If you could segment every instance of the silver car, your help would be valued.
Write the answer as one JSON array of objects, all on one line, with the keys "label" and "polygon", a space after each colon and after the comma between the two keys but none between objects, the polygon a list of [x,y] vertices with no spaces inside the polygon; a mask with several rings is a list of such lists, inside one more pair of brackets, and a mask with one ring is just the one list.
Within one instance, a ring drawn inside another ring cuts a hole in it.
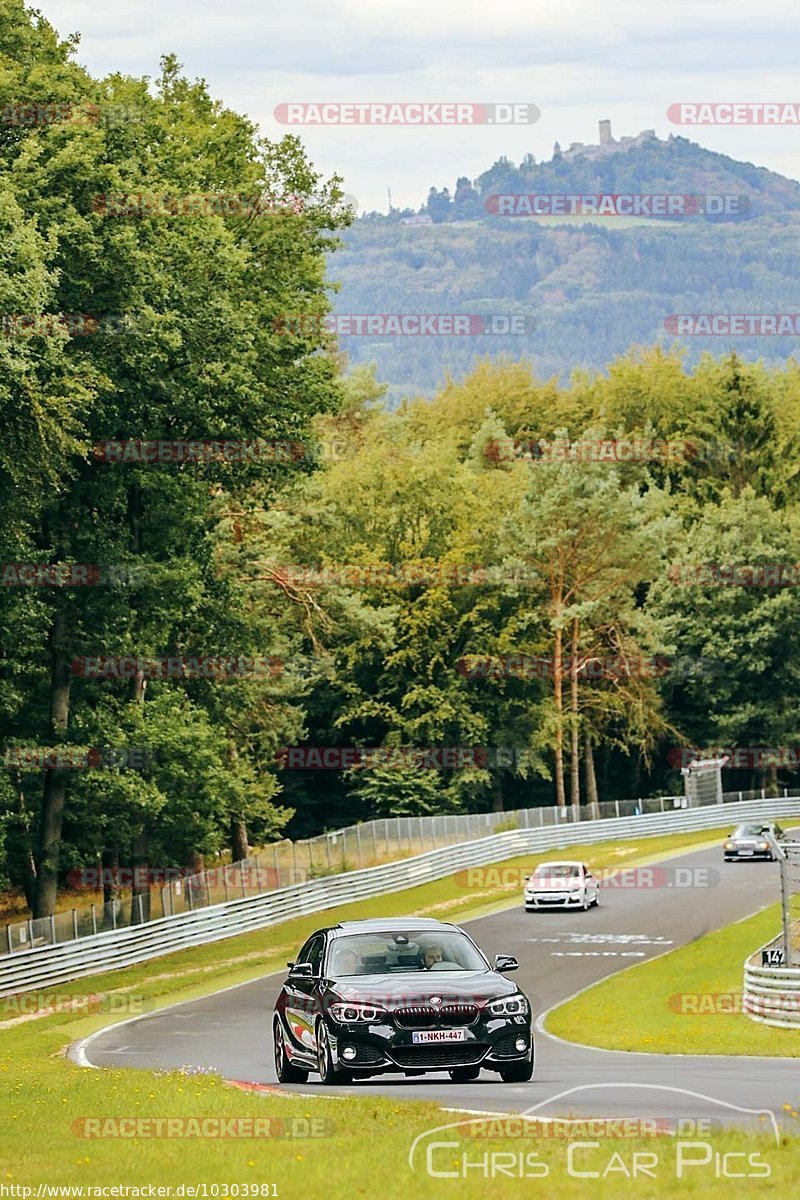
[{"label": "silver car", "polygon": [[775,843],[784,839],[786,835],[777,824],[742,823],[725,840],[723,848],[724,861],[734,861],[746,858],[768,860],[773,861],[777,859]]}]

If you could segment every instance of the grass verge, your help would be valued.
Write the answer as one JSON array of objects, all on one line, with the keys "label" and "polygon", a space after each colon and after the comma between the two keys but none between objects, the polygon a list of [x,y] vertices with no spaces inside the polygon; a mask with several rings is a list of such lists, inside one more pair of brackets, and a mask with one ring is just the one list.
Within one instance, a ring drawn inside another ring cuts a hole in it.
[{"label": "grass verge", "polygon": [[[5,1189],[31,1187],[34,1198],[40,1184],[90,1189],[115,1186],[200,1187],[184,1196],[323,1196],[336,1200],[366,1195],[393,1198],[440,1196],[444,1190],[466,1200],[494,1191],[499,1196],[529,1194],[537,1180],[547,1196],[555,1189],[567,1200],[586,1194],[586,1179],[569,1174],[566,1142],[455,1139],[455,1144],[434,1150],[428,1171],[424,1145],[412,1171],[407,1157],[414,1137],[449,1120],[435,1104],[398,1101],[398,1090],[387,1087],[387,1097],[324,1098],[273,1092],[243,1092],[213,1075],[129,1070],[80,1071],[64,1057],[67,1043],[112,1021],[109,1011],[88,1015],[72,1010],[24,1018],[0,1000],[5,1019],[0,1034],[0,1087],[5,1098],[0,1119],[0,1196],[25,1195]],[[71,992],[76,1001],[89,994],[123,1001],[119,1016],[135,1014],[134,1000],[147,1009],[209,992],[281,968],[308,932],[324,922],[369,915],[420,914],[463,920],[518,902],[519,885],[468,892],[452,877],[375,900],[348,905],[92,979],[51,990],[49,998]],[[742,1180],[719,1178],[712,1160],[691,1169],[682,1181],[675,1178],[676,1145],[659,1142],[655,1175],[637,1179],[637,1193],[644,1198],[703,1190],[704,1197],[733,1197]],[[719,840],[711,830],[693,836],[677,835],[570,848],[598,868],[640,864]],[[729,1132],[714,1138],[715,1151],[746,1150],[771,1164],[769,1186],[784,1193],[800,1185],[800,1155],[792,1138],[779,1151],[769,1137]],[[159,1119],[261,1121],[261,1126],[229,1126],[226,1136],[154,1136],[168,1128]],[[582,1161],[579,1169],[603,1171],[616,1149],[630,1166],[634,1151],[654,1153],[653,1139],[610,1144]],[[617,1165],[603,1182],[603,1196],[620,1196],[632,1186]],[[505,861],[503,868],[530,868],[552,853]],[[258,1135],[233,1136],[236,1129],[261,1129]],[[114,1125],[115,1118],[151,1123]],[[36,995],[36,1002],[46,1007],[49,995]],[[464,1161],[484,1165],[465,1169]],[[253,1050],[261,1058],[267,1046]]]},{"label": "grass verge", "polygon": [[780,930],[780,904],[775,904],[746,919],[709,934],[685,946],[615,974],[553,1010],[546,1022],[546,1030],[567,1040],[607,1049],[659,1053],[744,1055],[800,1057],[800,1030],[787,1030],[762,1025],[734,1008],[741,1007],[744,959]]}]

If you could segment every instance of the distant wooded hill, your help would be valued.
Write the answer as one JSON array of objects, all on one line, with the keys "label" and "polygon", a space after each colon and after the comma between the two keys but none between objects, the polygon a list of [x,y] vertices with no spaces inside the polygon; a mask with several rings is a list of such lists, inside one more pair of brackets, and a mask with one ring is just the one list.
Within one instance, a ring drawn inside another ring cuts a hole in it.
[{"label": "distant wooded hill", "polygon": [[[333,301],[336,314],[469,313],[526,317],[522,336],[342,336],[341,344],[353,363],[374,361],[392,396],[433,392],[447,373],[461,378],[484,356],[532,359],[537,375],[567,377],[574,368],[599,369],[634,344],[675,343],[664,322],[675,313],[768,313],[800,311],[797,281],[800,264],[800,182],[707,150],[683,137],[667,140],[649,139],[631,149],[601,157],[579,154],[537,165],[531,155],[518,166],[502,158],[476,180],[459,179],[453,192],[433,189],[417,214],[395,210],[389,216],[373,213],[358,219],[345,236],[345,248],[330,259],[329,274],[343,284]],[[746,199],[746,215],[725,219],[703,215],[665,220],[615,217],[497,217],[488,198],[499,193],[561,195],[612,193],[737,196]],[[779,363],[796,353],[797,337],[714,337],[684,338],[689,363],[706,351],[725,354],[734,344],[743,358]],[[432,224],[402,224],[413,215],[430,217]]]}]

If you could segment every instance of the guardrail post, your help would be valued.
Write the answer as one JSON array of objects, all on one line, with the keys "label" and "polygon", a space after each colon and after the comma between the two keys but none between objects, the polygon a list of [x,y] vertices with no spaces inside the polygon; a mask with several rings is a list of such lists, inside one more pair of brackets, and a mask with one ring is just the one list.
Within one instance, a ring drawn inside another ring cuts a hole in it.
[{"label": "guardrail post", "polygon": [[229,900],[229,892],[227,872],[227,866],[223,866],[223,881],[225,897],[225,901],[228,902]]},{"label": "guardrail post", "polygon": [[615,806],[616,816],[618,817],[620,816],[619,803],[618,799],[616,800],[615,801]]},{"label": "guardrail post", "polygon": [[56,944],[55,916],[52,913],[50,916],[50,921],[51,939],[53,944]]},{"label": "guardrail post", "polygon": [[247,897],[246,879],[244,867],[241,861],[239,865],[240,873],[240,880],[243,899]]},{"label": "guardrail post", "polygon": [[91,906],[92,928],[93,935],[97,935],[97,925],[95,905],[93,903]]},{"label": "guardrail post", "polygon": [[355,829],[356,833],[357,851],[359,868],[360,870],[363,866],[362,848],[360,828],[358,824],[356,824]]},{"label": "guardrail post", "polygon": [[209,877],[208,872],[204,871],[203,874],[203,878],[205,886],[206,898],[207,906],[211,906],[212,900],[211,902],[210,890]]},{"label": "guardrail post", "polygon": [[275,886],[279,888],[281,883],[280,874],[280,869],[278,857],[277,844],[273,848],[273,863],[275,871],[276,882]]},{"label": "guardrail post", "polygon": [[77,911],[74,907],[72,911],[73,923],[73,936],[76,940],[78,937],[78,928]]},{"label": "guardrail post", "polygon": [[13,951],[13,942],[11,930],[11,925],[7,923],[6,928],[6,938],[8,946],[8,951],[10,955]]},{"label": "guardrail post", "polygon": [[784,964],[789,968],[792,964],[791,951],[792,947],[790,921],[790,909],[791,899],[790,882],[788,874],[788,861],[785,852],[779,852],[779,864],[781,883],[782,917],[784,952]]}]

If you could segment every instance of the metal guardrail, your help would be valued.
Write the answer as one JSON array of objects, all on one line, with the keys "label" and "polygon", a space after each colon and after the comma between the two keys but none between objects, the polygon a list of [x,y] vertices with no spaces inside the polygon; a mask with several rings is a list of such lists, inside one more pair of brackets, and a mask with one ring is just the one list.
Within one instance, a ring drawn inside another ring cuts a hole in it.
[{"label": "metal guardrail", "polygon": [[778,1028],[800,1029],[800,966],[761,967],[753,960],[760,959],[762,950],[778,946],[784,940],[781,934],[746,960],[744,967],[743,1009],[754,1021]]},{"label": "metal guardrail", "polygon": [[[800,842],[781,842],[781,889],[783,928],[780,933],[750,956],[744,964],[743,1010],[755,1021],[779,1028],[800,1029]],[[781,951],[783,958],[782,965],[763,966],[763,952],[769,950]]]},{"label": "metal guardrail", "polygon": [[[215,865],[194,874],[180,868],[148,868],[127,900],[120,893],[133,883],[136,868],[110,869],[107,877],[112,897],[103,904],[92,903],[44,917],[7,923],[0,937],[0,953],[27,953],[33,948],[64,943],[135,924],[139,924],[305,882],[312,879],[355,870],[516,829],[549,828],[604,819],[669,812],[688,806],[685,796],[664,796],[578,806],[526,808],[499,812],[382,818],[330,831],[309,840],[274,842],[246,860]],[[81,885],[94,891],[104,884],[106,873],[94,866],[75,871]],[[763,790],[722,793],[722,803],[730,804],[768,798]],[[715,794],[702,801],[702,805],[721,803]],[[783,798],[800,793],[783,789]]]},{"label": "metal guardrail", "polygon": [[[422,854],[412,858],[324,878],[159,919],[143,924],[104,932],[61,945],[44,946],[0,957],[0,997],[102,973],[279,923],[294,917],[316,913],[356,900],[375,897],[440,879],[460,869],[490,864],[506,858],[579,844],[592,844],[617,837],[650,837],[673,832],[688,832],[725,825],[729,805],[715,805],[693,809],[681,809],[669,813],[605,819],[545,829],[518,829]],[[736,820],[777,818],[800,815],[800,800],[775,799],[736,804]]]},{"label": "metal guardrail", "polygon": [[[520,828],[543,828],[604,818],[670,811],[685,804],[683,796],[604,802],[594,806],[543,807],[484,813],[381,818],[334,830],[309,840],[276,842],[244,860],[213,866],[193,874],[177,868],[148,870],[128,901],[120,894],[125,886],[133,885],[134,869],[117,870],[113,898],[106,902],[6,924],[0,945],[0,953],[26,953],[32,948],[60,944],[104,932],[271,891],[324,876],[351,871]],[[75,873],[93,889],[102,884],[105,873],[91,867]],[[116,874],[113,868],[108,873],[110,883]],[[154,885],[153,879],[164,881],[164,886]]]}]

